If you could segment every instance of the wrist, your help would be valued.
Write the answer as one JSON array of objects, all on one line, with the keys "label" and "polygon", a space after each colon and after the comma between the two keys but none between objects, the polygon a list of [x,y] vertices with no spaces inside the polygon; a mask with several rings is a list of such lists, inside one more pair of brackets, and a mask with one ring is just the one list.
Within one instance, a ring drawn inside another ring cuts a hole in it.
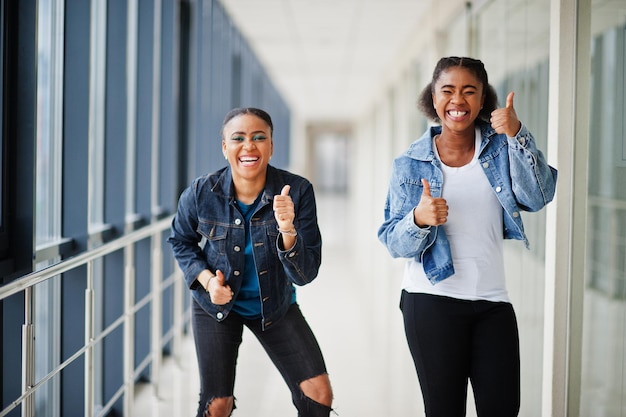
[{"label": "wrist", "polygon": [[211,275],[213,276],[210,276],[206,282],[206,286],[205,289],[208,293],[209,290],[210,284],[213,279],[216,278],[216,275]]},{"label": "wrist", "polygon": [[197,278],[197,280],[201,287],[207,292],[209,291],[209,285],[212,279],[217,277],[208,270],[204,270]]},{"label": "wrist", "polygon": [[293,226],[289,229],[281,229],[280,226],[277,226],[277,230],[282,234],[289,236],[297,236],[297,232],[294,226]]}]

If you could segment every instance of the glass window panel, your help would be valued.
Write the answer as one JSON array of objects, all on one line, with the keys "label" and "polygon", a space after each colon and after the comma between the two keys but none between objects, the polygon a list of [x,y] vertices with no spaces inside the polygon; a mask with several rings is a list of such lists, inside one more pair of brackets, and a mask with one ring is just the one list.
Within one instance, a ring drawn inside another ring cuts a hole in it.
[{"label": "glass window panel", "polygon": [[624,121],[626,117],[626,4],[622,1],[599,1],[592,1],[591,31],[590,130],[588,200],[588,240],[584,297],[580,416],[626,416],[626,326],[626,190],[624,186],[626,181],[625,134]]},{"label": "glass window panel", "polygon": [[[35,217],[36,246],[57,241],[61,238],[61,181],[62,121],[63,19],[64,11],[62,1],[50,0],[40,0],[38,4],[38,13],[37,100],[36,209]],[[59,362],[60,352],[59,332],[60,312],[58,300],[60,300],[60,282],[56,277],[34,287],[35,374],[37,382],[51,371]],[[36,414],[46,417],[58,416],[59,378],[54,378],[35,394]],[[56,257],[39,263],[35,268],[40,269],[60,260]]]}]

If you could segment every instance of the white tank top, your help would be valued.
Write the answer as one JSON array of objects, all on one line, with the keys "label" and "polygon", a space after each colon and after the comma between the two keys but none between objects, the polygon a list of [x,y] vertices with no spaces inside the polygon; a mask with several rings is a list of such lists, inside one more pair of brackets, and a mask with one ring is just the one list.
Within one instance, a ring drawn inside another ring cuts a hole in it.
[{"label": "white tank top", "polygon": [[[442,197],[446,200],[449,208],[447,222],[442,226],[450,243],[455,274],[434,285],[426,277],[421,263],[411,259],[406,263],[402,286],[408,292],[440,295],[469,300],[510,301],[506,289],[503,254],[503,215],[502,208],[493,191],[490,184],[477,159],[481,141],[480,132],[477,128],[476,133],[475,154],[471,162],[461,167],[448,167],[442,163],[443,179]],[[433,139],[433,148],[439,159],[435,143]]]}]

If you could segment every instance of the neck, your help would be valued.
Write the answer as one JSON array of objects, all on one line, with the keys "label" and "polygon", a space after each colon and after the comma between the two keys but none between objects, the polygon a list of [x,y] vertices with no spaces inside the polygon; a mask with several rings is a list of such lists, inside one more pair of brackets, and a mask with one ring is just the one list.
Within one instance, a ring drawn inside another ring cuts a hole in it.
[{"label": "neck", "polygon": [[242,178],[238,179],[233,178],[236,199],[241,202],[245,204],[251,204],[255,201],[257,197],[262,191],[265,185],[265,177],[261,182],[257,179],[250,181]]},{"label": "neck", "polygon": [[473,126],[471,127],[473,128],[462,131],[456,131],[448,130],[444,128],[441,133],[437,138],[438,142],[450,149],[462,152],[464,151],[473,150],[475,142],[475,130]]},{"label": "neck", "polygon": [[464,134],[451,134],[448,132],[445,136],[443,131],[442,134],[435,137],[435,141],[440,159],[446,166],[457,167],[464,166],[472,160],[475,150],[475,136],[472,130],[472,135]]}]

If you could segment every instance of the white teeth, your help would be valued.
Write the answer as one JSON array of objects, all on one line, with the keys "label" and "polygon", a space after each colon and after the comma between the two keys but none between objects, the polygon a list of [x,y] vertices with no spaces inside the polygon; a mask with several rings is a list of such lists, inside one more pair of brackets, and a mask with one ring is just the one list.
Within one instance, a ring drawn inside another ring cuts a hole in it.
[{"label": "white teeth", "polygon": [[449,114],[454,117],[458,117],[462,116],[466,114],[466,112],[456,111],[450,111]]}]

